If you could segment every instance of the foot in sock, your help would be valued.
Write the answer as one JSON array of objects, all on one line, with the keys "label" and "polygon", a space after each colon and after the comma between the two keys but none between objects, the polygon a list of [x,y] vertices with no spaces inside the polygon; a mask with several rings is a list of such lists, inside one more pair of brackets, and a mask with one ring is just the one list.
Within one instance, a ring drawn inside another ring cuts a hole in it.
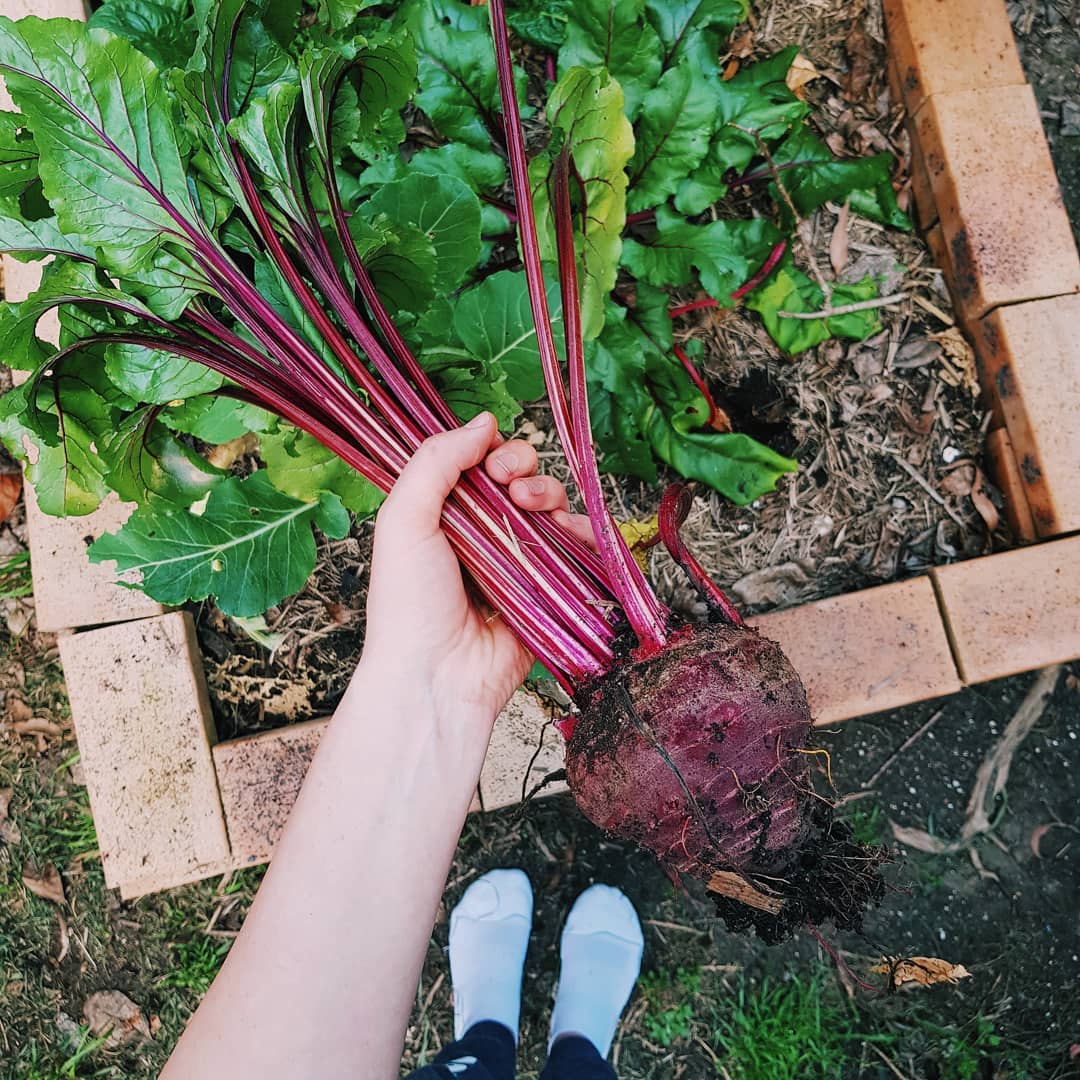
[{"label": "foot in sock", "polygon": [[511,1031],[516,1042],[518,1034],[522,974],[532,923],[533,896],[528,877],[520,869],[492,870],[471,884],[450,916],[449,952],[454,1001],[455,1039],[460,1039],[471,1026],[485,1020],[501,1023]]},{"label": "foot in sock", "polygon": [[561,938],[561,968],[552,1016],[550,1044],[562,1035],[579,1034],[590,1040],[604,1058],[608,1054],[619,1018],[628,1001],[639,974],[644,942],[639,920],[631,901],[619,889],[595,884],[580,895],[569,913]]}]

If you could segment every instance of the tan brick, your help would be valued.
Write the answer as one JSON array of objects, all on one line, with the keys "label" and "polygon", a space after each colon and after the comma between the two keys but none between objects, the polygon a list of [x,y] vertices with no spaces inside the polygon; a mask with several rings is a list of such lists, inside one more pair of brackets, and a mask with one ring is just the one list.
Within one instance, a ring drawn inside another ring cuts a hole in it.
[{"label": "tan brick", "polygon": [[1008,431],[1038,535],[1046,537],[1080,529],[1080,294],[997,309],[972,326],[983,381]]},{"label": "tan brick", "polygon": [[1031,87],[1023,86],[940,94],[928,99],[916,116],[916,132],[921,144],[948,255],[952,293],[963,319],[979,318],[996,306],[1076,292],[1080,287],[1080,264]]},{"label": "tan brick", "polygon": [[59,644],[78,743],[99,842],[106,883],[130,895],[160,890],[197,878],[224,872],[230,866],[228,842],[211,751],[215,733],[191,616],[184,611],[61,637]]},{"label": "tan brick", "polygon": [[90,563],[87,551],[90,542],[106,532],[117,531],[130,515],[134,507],[111,493],[92,514],[81,517],[59,518],[44,514],[39,508],[32,488],[27,484],[25,491],[37,628],[48,632],[113,623],[162,614],[165,609],[142,592],[117,584],[116,563]]},{"label": "tan brick", "polygon": [[957,661],[964,681],[973,683],[994,679],[1080,657],[1080,535],[943,567],[933,571]]},{"label": "tan brick", "polygon": [[930,578],[919,578],[864,590],[748,619],[766,636],[778,642],[804,681],[815,723],[825,725],[955,692],[961,687]]},{"label": "tan brick", "polygon": [[1014,538],[1020,543],[1030,543],[1036,539],[1036,532],[1022,476],[1008,432],[1004,427],[989,431],[986,442],[986,455],[990,478],[1001,492],[1004,505],[1005,514]]},{"label": "tan brick", "polygon": [[[557,713],[537,695],[521,689],[515,694],[496,722],[481,775],[479,789],[483,810],[488,811],[519,803],[522,797],[549,774],[564,767],[564,739],[549,722]],[[545,796],[567,791],[566,784],[561,782],[548,785],[542,791]]]},{"label": "tan brick", "polygon": [[328,721],[322,718],[215,745],[213,754],[234,864],[241,867],[268,861],[294,803]]},{"label": "tan brick", "polygon": [[1023,85],[1025,79],[1003,0],[883,0],[890,61],[896,65],[901,93],[908,111],[915,115],[927,97],[935,94],[978,89]]},{"label": "tan brick", "polygon": [[[213,750],[234,864],[241,867],[268,861],[294,803],[328,720],[318,719],[219,744]],[[547,774],[563,767],[563,738],[551,726],[545,728],[553,713],[536,695],[520,689],[496,721],[480,781],[480,793],[469,810],[491,810],[520,802],[524,783],[527,792]],[[541,792],[544,796],[567,791],[565,783],[552,783]],[[543,747],[532,761],[543,732]]]}]

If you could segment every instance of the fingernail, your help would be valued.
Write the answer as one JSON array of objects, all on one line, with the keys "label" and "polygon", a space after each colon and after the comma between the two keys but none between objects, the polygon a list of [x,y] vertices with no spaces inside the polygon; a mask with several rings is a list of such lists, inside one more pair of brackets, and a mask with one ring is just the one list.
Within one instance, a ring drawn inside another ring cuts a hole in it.
[{"label": "fingernail", "polygon": [[485,411],[480,413],[466,424],[466,428],[473,429],[480,428],[488,425],[491,415],[490,413]]},{"label": "fingernail", "polygon": [[529,492],[534,495],[540,495],[544,493],[545,489],[545,483],[542,477],[534,477],[526,481],[527,487]]},{"label": "fingernail", "polygon": [[507,452],[497,456],[493,459],[493,463],[501,469],[506,476],[512,476],[519,464],[519,458],[514,452]]}]

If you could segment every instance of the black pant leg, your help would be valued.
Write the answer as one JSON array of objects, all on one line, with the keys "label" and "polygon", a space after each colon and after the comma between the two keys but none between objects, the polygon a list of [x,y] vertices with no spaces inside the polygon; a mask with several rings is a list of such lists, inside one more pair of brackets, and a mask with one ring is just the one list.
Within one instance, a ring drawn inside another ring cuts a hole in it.
[{"label": "black pant leg", "polygon": [[448,1045],[439,1053],[433,1063],[411,1074],[406,1080],[514,1080],[516,1049],[513,1035],[504,1025],[491,1021],[483,1021],[470,1027],[462,1039]]},{"label": "black pant leg", "polygon": [[590,1041],[582,1036],[568,1035],[556,1041],[551,1050],[540,1080],[617,1080],[616,1074],[613,1068]]}]

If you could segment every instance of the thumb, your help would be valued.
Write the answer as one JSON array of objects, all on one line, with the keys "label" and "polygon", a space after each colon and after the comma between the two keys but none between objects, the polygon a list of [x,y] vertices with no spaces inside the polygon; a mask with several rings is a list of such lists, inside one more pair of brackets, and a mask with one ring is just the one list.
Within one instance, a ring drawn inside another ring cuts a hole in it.
[{"label": "thumb", "polygon": [[478,464],[497,439],[497,428],[494,416],[489,412],[482,412],[463,427],[432,436],[425,440],[409,461],[394,485],[379,515],[379,524],[417,536],[425,536],[437,531],[444,503],[463,471]]}]

